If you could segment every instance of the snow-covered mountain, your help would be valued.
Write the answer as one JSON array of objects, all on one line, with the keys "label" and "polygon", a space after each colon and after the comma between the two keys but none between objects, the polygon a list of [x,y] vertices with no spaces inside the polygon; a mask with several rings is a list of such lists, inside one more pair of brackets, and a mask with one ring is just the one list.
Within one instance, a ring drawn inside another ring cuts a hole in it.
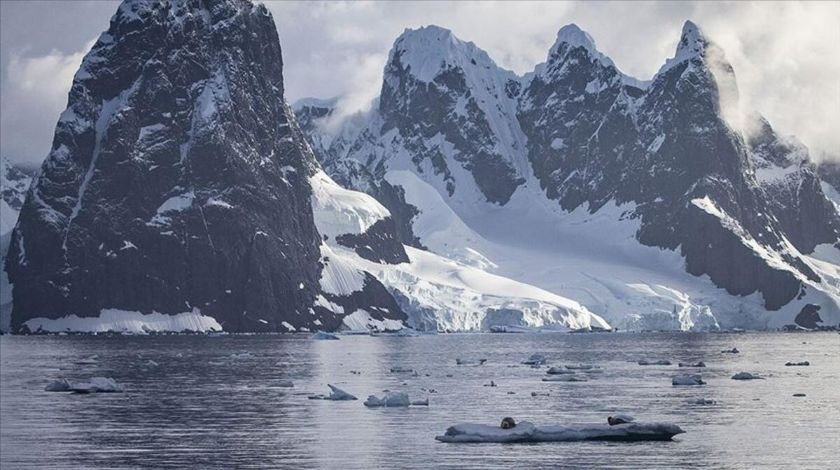
[{"label": "snow-covered mountain", "polygon": [[[4,157],[0,155],[0,267],[2,267],[8,249],[12,231],[15,226],[27,192],[35,172],[31,170],[12,163]],[[12,297],[11,290],[5,270],[0,269],[0,331],[9,331],[12,303]]]},{"label": "snow-covered mountain", "polygon": [[288,331],[348,328],[398,329],[405,324],[425,329],[475,330],[497,325],[610,328],[606,322],[573,300],[424,251],[403,221],[411,214],[404,192],[358,167],[381,202],[367,194],[342,188],[322,171],[284,98],[281,52],[275,25],[267,9],[245,0],[166,1],[125,0],[76,73],[66,109],[59,119],[51,152],[26,197],[4,266],[13,287],[12,330],[152,331],[169,330]]},{"label": "snow-covered mountain", "polygon": [[723,51],[694,24],[687,21],[673,58],[668,59],[650,81],[639,81],[622,73],[608,57],[598,51],[592,38],[573,24],[561,28],[545,62],[521,78],[497,66],[485,52],[438,26],[408,30],[396,40],[385,68],[381,94],[372,110],[336,126],[333,101],[305,100],[294,106],[327,172],[343,184],[372,194],[391,210],[404,242],[540,287],[578,302],[621,328],[687,329],[727,327],[773,328],[796,323],[808,327],[840,324],[840,253],[837,248],[840,217],[825,192],[806,148],[793,139],[780,137],[769,123],[739,102],[735,74]]}]

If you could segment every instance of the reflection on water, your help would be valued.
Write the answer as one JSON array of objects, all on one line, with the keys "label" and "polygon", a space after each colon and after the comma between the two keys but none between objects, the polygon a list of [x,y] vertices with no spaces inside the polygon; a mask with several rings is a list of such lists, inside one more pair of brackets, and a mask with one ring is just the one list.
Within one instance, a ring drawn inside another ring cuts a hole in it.
[{"label": "reflection on water", "polygon": [[[313,341],[304,336],[48,337],[1,337],[0,342],[0,465],[3,469],[54,466],[58,468],[169,467],[475,468],[548,467],[791,467],[838,468],[840,425],[840,334],[675,334],[649,334],[440,335],[414,338],[346,336],[339,341]],[[630,412],[640,420],[672,421],[688,432],[667,443],[551,443],[531,445],[448,445],[433,441],[448,425],[463,421],[498,422],[504,416],[541,423],[602,422],[610,413]],[[544,371],[519,364],[535,351],[547,355],[550,365],[591,362],[605,368],[586,382],[541,383]],[[42,391],[48,381],[59,378],[82,379],[92,376],[111,376],[129,390],[123,394],[75,395]],[[430,406],[405,409],[366,409],[361,401],[385,389],[408,391],[413,400],[430,397]],[[675,366],[679,362],[704,361],[708,367],[701,370],[706,387],[671,387],[671,376],[688,371]],[[360,401],[335,402],[306,399],[309,394],[328,392],[326,383],[333,383],[358,396]],[[746,382],[730,380],[731,374],[742,371],[757,373],[768,379]],[[455,366],[455,358],[488,358],[485,366]],[[638,359],[670,359],[674,366],[638,366]],[[785,361],[811,361],[811,367],[784,367]],[[415,369],[418,374],[389,372],[392,367]],[[720,350],[736,346],[742,354],[721,354]],[[700,397],[716,401],[710,406],[695,403]],[[282,380],[293,380],[295,388],[279,387]]]}]

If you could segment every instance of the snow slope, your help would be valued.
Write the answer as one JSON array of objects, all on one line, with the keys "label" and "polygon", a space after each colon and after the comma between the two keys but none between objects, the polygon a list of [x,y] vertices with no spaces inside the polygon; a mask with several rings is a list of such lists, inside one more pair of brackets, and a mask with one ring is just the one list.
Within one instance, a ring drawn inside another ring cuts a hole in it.
[{"label": "snow slope", "polygon": [[[458,262],[441,255],[407,246],[403,246],[410,260],[406,263],[393,264],[379,263],[362,258],[355,252],[337,243],[336,236],[345,233],[357,233],[361,227],[370,227],[378,218],[390,215],[382,205],[369,196],[342,188],[320,171],[310,179],[316,224],[322,233],[329,234],[322,248],[326,266],[322,273],[321,286],[327,292],[345,295],[361,289],[365,273],[370,273],[386,287],[409,317],[408,326],[423,330],[460,331],[488,330],[493,325],[532,326],[562,325],[574,329],[593,327],[609,328],[609,324],[576,302],[533,286],[486,272],[465,262],[481,266],[481,258],[465,256]],[[345,327],[355,330],[372,323],[367,311],[358,310],[345,317]],[[431,226],[427,232],[429,241],[433,239],[435,227]],[[450,223],[457,225],[458,219],[450,210]],[[461,225],[465,232],[465,240],[471,240],[467,226]],[[329,303],[319,298],[319,305],[330,308]],[[336,223],[336,213],[343,216],[341,224]],[[441,230],[451,225],[444,222]],[[460,253],[470,253],[466,247]]]},{"label": "snow slope", "polygon": [[[421,214],[414,219],[415,233],[430,250],[479,266],[492,269],[494,273],[536,286],[563,297],[573,299],[620,329],[693,330],[715,330],[721,328],[778,328],[789,322],[807,300],[803,299],[774,312],[765,310],[760,294],[743,297],[732,296],[713,284],[706,276],[696,277],[685,272],[683,259],[678,252],[641,245],[634,238],[640,220],[627,217],[635,209],[631,203],[620,207],[609,203],[592,215],[585,206],[568,213],[545,197],[532,180],[520,187],[507,205],[485,204],[457,213],[457,205],[449,206],[433,188],[409,171],[390,171],[384,178],[405,188],[407,202],[417,207]],[[810,256],[810,264],[822,274],[837,276],[837,266],[826,260]],[[824,315],[823,320],[835,324],[839,319]],[[823,251],[828,257],[833,251],[826,247]],[[816,291],[809,291],[808,296],[820,296]],[[822,298],[820,303],[829,302],[829,298]],[[472,259],[465,253],[475,253]]]}]

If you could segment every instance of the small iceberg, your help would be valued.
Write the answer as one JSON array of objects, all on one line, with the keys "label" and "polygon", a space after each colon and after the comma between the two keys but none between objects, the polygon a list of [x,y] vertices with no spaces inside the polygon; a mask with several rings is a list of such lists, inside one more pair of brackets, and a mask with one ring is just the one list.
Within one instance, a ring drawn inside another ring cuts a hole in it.
[{"label": "small iceberg", "polygon": [[255,357],[252,353],[247,352],[244,352],[240,353],[233,353],[229,355],[229,358],[235,360],[240,360],[251,359]]},{"label": "small iceberg", "polygon": [[482,365],[488,360],[486,359],[468,359],[456,358],[456,365]]},{"label": "small iceberg", "polygon": [[338,340],[340,339],[337,335],[330,333],[322,331],[318,331],[309,337],[311,338],[309,339],[318,340]]},{"label": "small iceberg", "polygon": [[758,376],[760,375],[750,373],[748,372],[741,372],[734,374],[731,378],[734,380],[750,380],[763,379],[765,378]]},{"label": "small iceberg", "polygon": [[806,397],[806,394],[804,393],[795,393],[791,396],[796,397]]},{"label": "small iceberg", "polygon": [[789,362],[785,363],[785,366],[810,366],[810,362],[808,361],[802,361],[800,362]]},{"label": "small iceberg", "polygon": [[94,377],[85,382],[70,382],[65,379],[52,382],[45,387],[45,391],[52,392],[71,392],[83,394],[96,393],[117,393],[124,392],[124,387],[120,385],[114,380],[108,377]]},{"label": "small iceberg", "polygon": [[542,378],[542,382],[587,382],[589,379],[575,375],[552,375],[547,377]]},{"label": "small iceberg", "polygon": [[415,369],[400,367],[396,367],[390,368],[390,372],[393,373],[415,373]]},{"label": "small iceberg", "polygon": [[678,363],[679,368],[680,367],[691,368],[706,368],[706,364],[702,361],[698,361],[700,362],[692,363],[684,363],[682,362]]},{"label": "small iceberg", "polygon": [[414,329],[405,327],[397,331],[394,335],[400,337],[415,337],[422,336],[422,333]]},{"label": "small iceberg", "polygon": [[544,355],[535,353],[530,356],[529,358],[522,362],[522,364],[527,365],[539,366],[546,363],[546,358]]},{"label": "small iceberg", "polygon": [[701,398],[691,402],[692,404],[705,406],[712,405],[716,404],[716,401],[711,399]]},{"label": "small iceberg", "polygon": [[280,380],[277,384],[278,387],[285,388],[292,388],[294,387],[294,383],[290,380]]},{"label": "small iceberg", "polygon": [[667,366],[672,364],[671,361],[662,359],[663,360],[640,360],[636,363],[639,365],[646,366]]},{"label": "small iceberg", "polygon": [[364,406],[369,407],[409,407],[411,404],[408,394],[404,392],[387,392],[380,398],[371,394],[364,403]]},{"label": "small iceberg", "polygon": [[725,350],[722,350],[721,353],[728,354],[737,354],[741,352],[736,348],[734,346],[733,348]]},{"label": "small iceberg", "polygon": [[342,401],[357,400],[356,397],[333,385],[327,384],[331,391],[330,395],[312,395],[307,398],[312,399],[327,400],[338,401]]},{"label": "small iceberg", "polygon": [[697,374],[690,375],[677,375],[672,378],[672,386],[691,386],[704,385],[705,383],[702,379],[701,375]]},{"label": "small iceberg", "polygon": [[464,423],[449,427],[444,435],[436,436],[436,440],[449,443],[519,443],[597,440],[606,441],[668,441],[678,434],[685,432],[678,425],[665,423],[654,423],[646,424],[633,422],[615,425],[603,424],[557,425],[538,426],[526,421],[507,429],[497,426],[469,423]]},{"label": "small iceberg", "polygon": [[429,406],[429,399],[427,398],[424,400],[416,400],[411,402],[411,406]]},{"label": "small iceberg", "polygon": [[564,368],[558,367],[550,367],[546,372],[546,374],[552,375],[571,374],[575,374],[575,371]]},{"label": "small iceberg", "polygon": [[66,392],[71,390],[71,385],[65,378],[60,380],[54,381],[48,384],[44,389],[45,391],[50,392]]},{"label": "small iceberg", "polygon": [[566,365],[565,368],[571,370],[582,370],[586,371],[596,369],[600,369],[600,366],[588,364],[579,364],[575,365]]}]

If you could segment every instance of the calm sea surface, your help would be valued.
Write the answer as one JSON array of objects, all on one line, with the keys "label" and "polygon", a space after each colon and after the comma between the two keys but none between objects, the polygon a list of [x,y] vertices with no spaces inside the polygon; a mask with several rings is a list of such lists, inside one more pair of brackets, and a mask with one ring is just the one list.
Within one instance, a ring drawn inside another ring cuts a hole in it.
[{"label": "calm sea surface", "polygon": [[[399,337],[343,336],[340,341],[313,341],[306,336],[0,337],[0,467],[5,468],[266,468],[526,468],[555,467],[604,468],[840,468],[840,337],[837,333],[619,334],[476,334]],[[671,442],[632,443],[442,444],[433,439],[451,424],[466,421],[497,423],[505,416],[541,423],[602,422],[612,413],[632,413],[639,421],[674,421],[688,431]],[[546,354],[550,365],[591,363],[605,369],[582,383],[542,383],[545,370],[519,364],[534,352]],[[126,387],[126,393],[81,395],[42,391],[49,381],[64,377],[77,380],[108,375]],[[430,406],[405,409],[366,409],[361,401],[386,389],[407,391],[413,399],[430,398]],[[672,387],[671,376],[688,371],[675,366],[680,361],[705,361],[707,368],[700,370],[707,385],[698,387]],[[343,402],[308,400],[308,394],[327,393],[330,382],[359,397],[359,401]],[[734,381],[730,375],[742,371],[761,374],[766,380]],[[487,358],[485,366],[456,366],[457,358]],[[639,359],[670,359],[674,366],[638,366]],[[811,367],[784,367],[786,361],[811,361]],[[419,374],[389,372],[394,367],[413,369]],[[294,389],[278,387],[282,380],[293,380]],[[720,350],[737,347],[741,354],[722,354]],[[716,401],[708,406],[694,403],[702,398]]]}]

